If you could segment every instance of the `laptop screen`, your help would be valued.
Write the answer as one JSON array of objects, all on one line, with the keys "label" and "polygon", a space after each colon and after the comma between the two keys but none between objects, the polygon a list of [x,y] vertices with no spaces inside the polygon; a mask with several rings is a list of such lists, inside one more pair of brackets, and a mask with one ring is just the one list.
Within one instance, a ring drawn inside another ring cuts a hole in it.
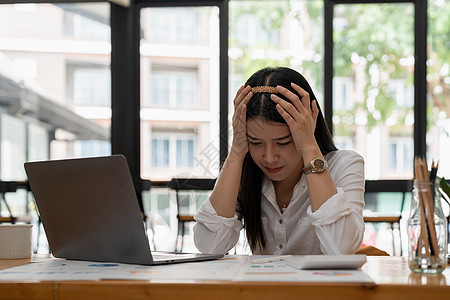
[{"label": "laptop screen", "polygon": [[132,180],[125,157],[120,154],[104,157],[58,160],[25,163],[25,168],[47,237],[51,251],[55,257],[83,260],[107,261],[142,264],[152,264],[150,249]]}]

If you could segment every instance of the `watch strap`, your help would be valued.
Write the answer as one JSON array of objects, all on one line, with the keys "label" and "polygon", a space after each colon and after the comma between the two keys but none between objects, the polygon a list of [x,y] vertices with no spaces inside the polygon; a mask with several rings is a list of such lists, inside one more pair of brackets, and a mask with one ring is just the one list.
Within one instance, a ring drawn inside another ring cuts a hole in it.
[{"label": "watch strap", "polygon": [[325,171],[327,168],[328,170],[328,165],[325,159],[319,158],[315,158],[311,160],[311,161],[304,169],[303,167],[303,171],[305,175],[312,173],[319,173]]}]

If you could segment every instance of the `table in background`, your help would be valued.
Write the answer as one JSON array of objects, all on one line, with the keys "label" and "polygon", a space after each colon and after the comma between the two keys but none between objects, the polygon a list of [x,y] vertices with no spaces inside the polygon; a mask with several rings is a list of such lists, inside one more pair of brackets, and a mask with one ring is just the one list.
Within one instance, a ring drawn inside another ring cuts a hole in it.
[{"label": "table in background", "polygon": [[[247,300],[311,298],[320,299],[381,299],[385,300],[394,299],[447,299],[450,295],[450,266],[441,275],[421,275],[410,272],[405,257],[369,257],[367,262],[362,269],[375,280],[375,284],[359,283],[325,283],[285,282],[242,282],[194,280],[113,280],[91,281],[64,281],[42,282],[24,281],[0,282],[0,299],[147,299],[160,299],[164,300],[177,299],[213,300],[218,299],[243,299]],[[28,260],[0,260],[0,270],[29,263]],[[39,260],[47,257],[42,256],[33,256],[33,260]]]}]

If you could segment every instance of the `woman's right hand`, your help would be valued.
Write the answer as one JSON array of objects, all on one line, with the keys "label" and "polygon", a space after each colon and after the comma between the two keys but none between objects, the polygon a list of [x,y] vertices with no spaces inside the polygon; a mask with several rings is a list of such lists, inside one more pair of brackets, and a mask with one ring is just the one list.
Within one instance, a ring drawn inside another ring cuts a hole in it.
[{"label": "woman's right hand", "polygon": [[211,204],[218,215],[227,218],[231,218],[235,215],[236,207],[236,203],[238,196],[243,162],[244,158],[248,151],[248,144],[246,122],[246,107],[253,95],[250,85],[246,87],[241,86],[237,92],[234,101],[234,112],[232,120],[233,132],[233,139],[231,148],[228,156],[225,161],[209,199]]},{"label": "woman's right hand", "polygon": [[253,95],[250,86],[241,86],[237,92],[234,101],[234,112],[232,120],[233,132],[233,139],[232,146],[230,152],[232,151],[240,157],[244,157],[248,151],[247,129],[246,126],[246,111],[247,105]]}]

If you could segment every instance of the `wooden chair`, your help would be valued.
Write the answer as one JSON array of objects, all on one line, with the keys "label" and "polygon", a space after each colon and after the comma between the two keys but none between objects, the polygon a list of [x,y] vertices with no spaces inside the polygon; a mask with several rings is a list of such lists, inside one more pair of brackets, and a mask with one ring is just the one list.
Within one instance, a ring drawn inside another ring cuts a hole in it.
[{"label": "wooden chair", "polygon": [[398,214],[376,213],[369,215],[364,215],[364,222],[369,223],[389,223],[392,234],[393,251],[395,252],[394,223],[399,226],[400,242],[400,255],[402,254],[400,222],[401,220],[406,198],[406,194],[412,191],[412,180],[366,180],[365,187],[365,195],[367,196],[368,193],[402,193]]},{"label": "wooden chair", "polygon": [[364,254],[368,256],[391,256],[386,252],[385,251],[373,246],[363,246],[354,254]]},{"label": "wooden chair", "polygon": [[[178,228],[175,247],[175,252],[182,252],[186,225],[191,222],[195,222],[194,217],[188,210],[191,204],[195,204],[196,210],[200,200],[201,201],[206,200],[205,192],[213,190],[216,179],[190,178],[174,178],[169,182],[168,187],[176,192],[177,216],[178,224]],[[178,248],[179,240],[180,238],[180,247]]]},{"label": "wooden chair", "polygon": [[30,192],[30,187],[27,181],[0,181],[0,209],[3,202],[8,212],[9,216],[0,216],[0,223],[5,222],[13,224],[17,222],[21,222],[30,223],[32,219],[26,215],[20,216],[14,216],[5,197],[5,193],[15,193],[19,189],[24,189]]}]

